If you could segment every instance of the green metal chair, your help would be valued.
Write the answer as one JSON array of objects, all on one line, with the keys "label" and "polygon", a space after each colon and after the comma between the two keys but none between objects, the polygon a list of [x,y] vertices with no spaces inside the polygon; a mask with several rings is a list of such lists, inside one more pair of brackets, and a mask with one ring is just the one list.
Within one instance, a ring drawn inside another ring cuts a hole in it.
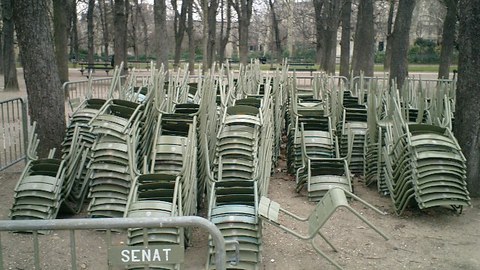
[{"label": "green metal chair", "polygon": [[[384,213],[362,199],[351,193],[340,188],[333,188],[326,193],[322,199],[316,206],[313,212],[306,218],[298,216],[282,208],[277,202],[273,201],[266,197],[262,197],[259,204],[259,210],[258,214],[261,219],[291,234],[300,239],[308,241],[317,252],[340,270],[342,267],[321,250],[316,244],[314,240],[317,235],[320,235],[331,248],[335,251],[338,251],[329,240],[322,234],[320,230],[323,226],[338,208],[344,208],[351,212],[379,234],[387,241],[388,237],[358,212],[349,205],[347,199],[346,195],[356,199],[373,210],[383,215],[386,213]],[[280,214],[284,214],[298,221],[304,222],[308,222],[308,234],[302,234],[295,231],[280,223],[279,218]]]}]

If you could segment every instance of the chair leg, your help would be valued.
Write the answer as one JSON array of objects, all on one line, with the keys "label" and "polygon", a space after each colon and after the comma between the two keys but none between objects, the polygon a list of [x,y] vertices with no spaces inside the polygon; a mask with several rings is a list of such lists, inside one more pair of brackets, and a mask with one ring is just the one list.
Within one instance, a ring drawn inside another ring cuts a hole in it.
[{"label": "chair leg", "polygon": [[356,210],[349,206],[343,206],[345,207],[349,210],[359,218],[365,223],[379,234],[386,240],[389,240],[389,238],[375,226],[371,223],[364,217],[357,212]]},{"label": "chair leg", "polygon": [[336,252],[338,252],[338,251],[332,243],[319,231],[318,233],[331,248]]},{"label": "chair leg", "polygon": [[314,240],[316,238],[312,238],[310,241],[310,242],[312,246],[317,252],[318,253],[338,269],[343,270],[343,268],[336,262],[328,256],[316,246]]}]

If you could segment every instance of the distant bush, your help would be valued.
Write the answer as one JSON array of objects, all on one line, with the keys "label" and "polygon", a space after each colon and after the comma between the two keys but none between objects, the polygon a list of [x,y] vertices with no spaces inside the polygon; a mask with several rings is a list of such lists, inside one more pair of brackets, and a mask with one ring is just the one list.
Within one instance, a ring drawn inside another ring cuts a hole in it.
[{"label": "distant bush", "polygon": [[417,38],[414,43],[414,44],[410,49],[408,53],[408,59],[409,63],[428,64],[434,64],[439,63],[440,53],[440,47],[433,41],[420,38]]}]

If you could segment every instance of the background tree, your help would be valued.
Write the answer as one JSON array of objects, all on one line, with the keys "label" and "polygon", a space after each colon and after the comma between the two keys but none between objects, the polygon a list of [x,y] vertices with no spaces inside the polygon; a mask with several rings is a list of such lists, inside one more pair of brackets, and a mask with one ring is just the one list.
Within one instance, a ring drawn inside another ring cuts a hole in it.
[{"label": "background tree", "polygon": [[110,43],[109,26],[109,18],[108,14],[112,7],[108,7],[106,4],[105,0],[99,0],[98,4],[99,14],[102,32],[102,38],[105,56],[108,57],[110,54],[109,47]]},{"label": "background tree", "polygon": [[202,0],[202,8],[204,24],[203,52],[203,70],[204,72],[212,67],[214,61],[216,45],[216,27],[217,23],[216,19],[218,6],[218,0]]},{"label": "background tree", "polygon": [[38,122],[37,131],[41,143],[39,144],[38,151],[39,156],[46,157],[50,149],[56,147],[58,150],[64,138],[65,126],[65,109],[64,94],[62,90],[55,59],[52,35],[48,13],[49,0],[14,0],[14,19],[16,27],[17,38],[22,58],[22,63],[24,70],[24,75],[28,97],[28,104],[31,120]]},{"label": "background tree", "polygon": [[186,29],[187,8],[190,3],[188,2],[193,0],[185,0],[181,2],[180,12],[177,6],[177,0],[171,0],[171,4],[173,9],[174,15],[173,27],[174,33],[175,44],[174,55],[174,63],[173,65],[176,70],[180,62],[182,44]]},{"label": "background tree", "polygon": [[87,55],[87,61],[89,64],[93,64],[95,60],[94,57],[94,14],[95,0],[88,0],[87,17],[87,46],[88,50]]},{"label": "background tree", "polygon": [[3,68],[3,64],[1,63],[4,63],[3,56],[3,16],[2,5],[3,5],[1,0],[0,1],[0,17],[2,18],[0,21],[2,23],[0,26],[0,74],[4,74]]},{"label": "background tree", "polygon": [[392,40],[393,34],[392,36],[395,10],[395,5],[396,1],[394,0],[389,0],[389,7],[387,23],[386,44],[385,53],[384,66],[384,70],[388,71],[389,69],[390,71],[390,65],[392,46]]},{"label": "background tree", "polygon": [[403,0],[399,2],[398,9],[395,21],[394,29],[392,33],[392,48],[390,64],[390,75],[389,79],[390,83],[395,80],[399,89],[403,87],[405,79],[408,75],[408,61],[407,57],[409,46],[409,37],[413,12],[417,0]]},{"label": "background tree", "polygon": [[447,10],[443,25],[442,38],[441,44],[440,59],[438,75],[438,79],[448,79],[451,60],[451,57],[453,53],[455,44],[455,38],[457,18],[457,8],[458,0],[442,0]]},{"label": "background tree", "polygon": [[158,68],[163,64],[165,69],[168,70],[168,39],[166,19],[166,5],[165,0],[154,0],[154,17],[155,29],[156,51],[156,64]]},{"label": "background tree", "polygon": [[279,21],[277,18],[277,14],[275,10],[275,2],[272,0],[268,0],[268,4],[271,16],[272,34],[273,38],[272,39],[272,54],[277,63],[281,63],[282,61],[282,47],[280,33],[279,25]]},{"label": "background tree", "polygon": [[225,50],[230,38],[231,28],[232,15],[231,12],[231,2],[227,0],[221,0],[221,9],[220,7],[221,18],[220,31],[218,51],[218,63],[222,64],[223,63],[225,62]]},{"label": "background tree", "polygon": [[123,61],[124,65],[124,68],[121,73],[125,73],[128,69],[127,54],[127,24],[129,5],[129,0],[115,0],[114,9],[115,7],[114,26],[115,31],[114,46],[114,65],[119,66]]},{"label": "background tree", "polygon": [[365,76],[372,76],[374,75],[375,39],[373,11],[373,0],[360,0],[358,11],[356,31],[354,42],[354,47],[352,61],[352,72],[353,76],[359,76],[362,71]]},{"label": "background tree", "polygon": [[2,33],[3,37],[3,60],[4,82],[4,89],[8,91],[18,91],[19,89],[17,77],[15,56],[14,45],[14,32],[13,9],[13,0],[2,0],[2,5],[3,29]]},{"label": "background tree", "polygon": [[248,57],[249,45],[248,47],[249,35],[249,28],[252,14],[252,10],[253,0],[233,0],[233,6],[237,14],[238,18],[238,27],[239,49],[240,63],[247,64],[249,60]]},{"label": "background tree", "polygon": [[68,8],[68,0],[53,0],[53,19],[54,35],[55,51],[56,61],[59,73],[59,77],[62,84],[69,80],[68,69],[68,36],[67,32],[68,14],[67,12]]},{"label": "background tree", "polygon": [[79,61],[79,42],[77,24],[78,24],[77,13],[77,7],[76,0],[70,0],[69,7],[69,17],[70,21],[69,23],[70,31],[67,32],[70,33],[70,57],[74,59],[75,61]]},{"label": "background tree", "polygon": [[335,74],[336,64],[337,33],[339,28],[342,3],[344,1],[332,0],[328,0],[330,1],[325,1],[323,11],[324,13],[322,17],[324,20],[324,26],[323,43],[324,41],[322,63],[321,68],[329,74]]},{"label": "background tree", "polygon": [[190,74],[194,74],[195,70],[195,47],[194,32],[194,28],[193,7],[193,0],[189,0],[189,4],[187,7],[187,26],[186,30],[188,38],[188,56],[189,70]]},{"label": "background tree", "polygon": [[480,0],[459,0],[458,7],[460,21],[459,28],[459,55],[458,76],[455,121],[454,132],[462,149],[467,161],[467,181],[470,194],[474,196],[480,196],[480,95],[480,56]]},{"label": "background tree", "polygon": [[352,0],[343,0],[344,2],[342,8],[341,21],[342,29],[340,46],[341,44],[340,68],[340,76],[344,76],[348,78],[350,77],[350,50],[351,28],[351,22],[352,4]]},{"label": "background tree", "polygon": [[323,53],[323,37],[324,33],[323,28],[324,30],[324,25],[322,17],[322,11],[324,3],[324,0],[313,0],[315,14],[315,18],[316,40],[316,64],[321,65]]}]

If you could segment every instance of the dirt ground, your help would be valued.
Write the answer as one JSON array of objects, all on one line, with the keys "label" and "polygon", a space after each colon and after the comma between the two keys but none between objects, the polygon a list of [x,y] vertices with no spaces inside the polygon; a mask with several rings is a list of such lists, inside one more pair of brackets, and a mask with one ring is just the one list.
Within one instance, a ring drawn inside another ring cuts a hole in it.
[{"label": "dirt ground", "polygon": [[[459,215],[447,208],[436,208],[423,211],[416,209],[408,209],[403,216],[396,216],[393,210],[391,198],[379,195],[375,189],[365,187],[359,178],[355,178],[355,193],[359,196],[387,213],[387,215],[379,215],[356,201],[351,202],[352,206],[387,235],[390,239],[386,241],[350,212],[340,210],[326,223],[321,232],[337,247],[338,252],[332,251],[320,237],[316,241],[323,251],[346,269],[480,269],[480,199],[472,199],[473,207],[467,208]],[[304,269],[335,269],[335,267],[315,252],[309,243],[298,239],[268,224],[263,224],[263,260],[259,269],[275,270]],[[309,202],[305,193],[296,194],[294,178],[285,173],[285,160],[281,160],[270,182],[269,197],[281,204],[283,208],[302,216],[306,216],[313,210],[315,205]],[[89,269],[98,270],[107,269],[107,254],[104,231],[78,231],[76,235],[77,253],[77,265],[79,269]],[[12,233],[1,233],[1,245],[3,249],[4,269],[18,270],[33,269],[33,245],[31,235]],[[41,268],[57,270],[70,269],[69,232],[58,231],[40,236]],[[13,202],[13,191],[23,166],[19,164],[0,174],[0,219],[8,219],[9,209]],[[207,258],[207,234],[195,228],[192,245],[186,249],[185,262],[185,269],[203,269]],[[290,228],[306,232],[306,227],[287,219],[280,219]],[[114,244],[125,240],[125,233],[115,233],[113,239]],[[0,90],[0,101],[17,94],[6,94]],[[81,214],[74,218],[85,216]]]}]

